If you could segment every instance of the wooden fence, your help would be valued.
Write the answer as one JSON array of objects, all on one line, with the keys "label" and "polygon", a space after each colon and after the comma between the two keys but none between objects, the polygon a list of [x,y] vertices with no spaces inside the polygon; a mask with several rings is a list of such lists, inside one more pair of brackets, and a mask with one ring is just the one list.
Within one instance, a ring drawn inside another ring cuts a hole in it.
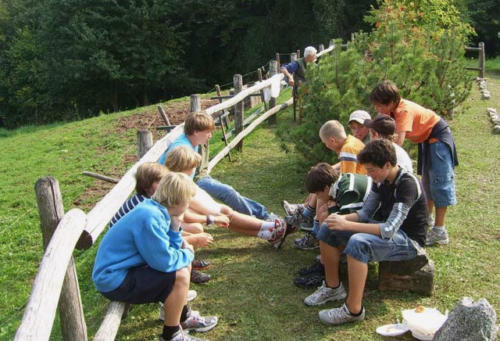
[{"label": "wooden fence", "polygon": [[483,78],[484,78],[485,72],[485,46],[484,42],[479,42],[477,47],[467,47],[465,48],[467,52],[478,52],[478,58],[479,66],[477,67],[466,67],[467,71],[468,70],[478,71],[478,77]]},{"label": "wooden fence", "polygon": [[[44,252],[22,320],[15,336],[15,340],[49,340],[57,309],[59,308],[63,340],[79,341],[88,339],[76,269],[72,255],[75,248],[80,249],[88,249],[95,243],[113,216],[128,198],[135,188],[135,174],[138,167],[145,162],[156,162],[169,145],[183,132],[183,123],[173,129],[153,145],[150,131],[138,131],[138,153],[139,159],[104,197],[86,214],[79,209],[71,209],[65,214],[58,181],[51,177],[43,177],[36,182],[35,187],[43,237]],[[234,75],[236,95],[223,102],[206,109],[205,112],[211,115],[233,107],[235,115],[235,138],[209,162],[209,171],[233,148],[242,144],[244,138],[262,122],[293,103],[293,98],[280,105],[276,105],[276,99],[270,102],[269,109],[244,129],[243,124],[243,116],[242,101],[253,94],[270,87],[273,82],[281,82],[284,76],[278,72],[278,61],[272,60],[269,67],[273,71],[268,79],[258,82],[250,88],[242,89],[241,75]],[[111,302],[102,323],[93,340],[113,340],[118,330],[122,316],[126,313],[127,305],[120,302]],[[200,111],[200,99],[195,94],[191,99],[191,111]],[[321,48],[318,57],[331,51],[335,48],[332,41],[327,49]],[[103,180],[117,182],[112,178],[104,178]],[[166,123],[170,125],[167,118]]]}]

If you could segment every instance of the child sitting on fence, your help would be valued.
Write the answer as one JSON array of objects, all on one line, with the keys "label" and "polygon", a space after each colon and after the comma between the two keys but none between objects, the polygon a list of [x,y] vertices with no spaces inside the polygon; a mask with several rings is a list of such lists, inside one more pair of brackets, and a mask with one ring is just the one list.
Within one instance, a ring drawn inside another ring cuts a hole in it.
[{"label": "child sitting on fence", "polygon": [[[362,304],[363,295],[368,269],[367,263],[373,261],[395,261],[408,260],[416,257],[418,248],[424,245],[428,218],[428,212],[424,195],[419,181],[416,177],[397,166],[396,153],[391,141],[381,139],[370,142],[358,155],[359,162],[363,164],[374,183],[371,191],[359,211],[345,215],[333,214],[324,220],[331,232],[324,241],[321,255],[323,262],[328,269],[326,273],[326,285],[308,298],[306,303],[322,303],[332,300],[346,300],[342,307],[319,311],[319,317],[322,322],[335,325],[363,320],[365,316],[365,309]],[[343,251],[347,256],[349,290],[347,295],[339,278],[339,268],[340,256]]]},{"label": "child sitting on fence", "polygon": [[[329,149],[337,153],[339,162],[333,166],[342,173],[366,174],[366,170],[357,160],[357,154],[363,149],[364,145],[360,140],[351,135],[347,135],[343,126],[338,120],[330,120],[323,124],[319,131],[319,135],[324,145]],[[315,219],[317,209],[327,204],[320,200],[318,201],[315,195],[311,194],[307,199],[305,204],[293,204],[283,201],[283,207],[288,217],[289,216],[295,217],[301,230],[305,231],[306,235],[301,239],[294,241],[297,248],[306,250],[318,248],[319,244],[316,236],[319,226],[322,221]]]},{"label": "child sitting on fence", "polygon": [[272,218],[265,206],[255,201],[243,196],[232,187],[217,180],[208,175],[208,143],[215,128],[215,122],[211,116],[203,112],[190,113],[185,119],[184,132],[171,144],[160,158],[158,162],[164,165],[167,154],[172,150],[178,146],[186,146],[197,152],[201,146],[202,160],[198,173],[193,172],[191,176],[195,181],[197,185],[203,189],[214,198],[222,202],[234,210],[244,214],[254,216],[257,218],[266,220]]},{"label": "child sitting on fence", "polygon": [[118,221],[105,235],[100,244],[93,269],[92,278],[98,290],[110,300],[136,304],[164,302],[165,318],[161,340],[193,340],[183,332],[187,330],[207,331],[216,326],[218,320],[216,316],[204,317],[191,310],[186,304],[190,281],[190,265],[194,257],[194,248],[182,239],[179,220],[195,193],[195,187],[186,175],[172,172],[163,177],[151,199],[146,199]]},{"label": "child sitting on fence", "polygon": [[[198,222],[220,219],[226,219],[228,223],[227,227],[231,230],[239,233],[260,238],[268,241],[275,247],[279,249],[284,241],[287,235],[293,231],[291,229],[282,218],[276,218],[272,221],[266,221],[234,211],[230,207],[216,202],[201,188],[197,185],[196,194],[190,204],[191,211],[183,219],[193,219]],[[177,172],[182,172],[188,175],[192,174],[199,165],[201,161],[201,156],[190,148],[185,146],[178,146],[168,153],[165,164],[170,171]]]}]

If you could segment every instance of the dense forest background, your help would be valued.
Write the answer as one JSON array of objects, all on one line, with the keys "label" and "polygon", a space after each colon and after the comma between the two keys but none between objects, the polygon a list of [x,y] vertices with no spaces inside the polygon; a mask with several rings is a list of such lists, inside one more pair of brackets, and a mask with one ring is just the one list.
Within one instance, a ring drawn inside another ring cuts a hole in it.
[{"label": "dense forest background", "polygon": [[[0,127],[12,128],[26,124],[41,124],[55,121],[79,119],[103,113],[131,108],[192,93],[209,91],[215,83],[229,82],[235,72],[245,73],[267,63],[277,52],[288,53],[309,45],[327,44],[331,38],[349,39],[352,32],[370,31],[371,27],[363,18],[372,5],[377,7],[377,0],[361,0],[354,2],[341,0],[68,0],[0,0]],[[488,55],[492,56],[500,53],[500,40],[497,35],[500,30],[500,2],[496,0],[458,0],[457,4],[464,14],[463,20],[471,22],[478,35],[471,38],[474,42],[485,41]]]}]

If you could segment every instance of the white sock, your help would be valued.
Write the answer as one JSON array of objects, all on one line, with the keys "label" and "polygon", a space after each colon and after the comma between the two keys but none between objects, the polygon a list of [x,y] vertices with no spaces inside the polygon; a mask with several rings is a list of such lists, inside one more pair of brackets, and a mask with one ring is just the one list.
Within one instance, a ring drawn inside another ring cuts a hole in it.
[{"label": "white sock", "polygon": [[257,236],[262,239],[266,240],[270,240],[273,238],[275,227],[275,223],[273,222],[263,222]]},{"label": "white sock", "polygon": [[442,226],[436,226],[436,225],[432,228],[434,229],[440,232],[441,232],[445,231],[445,227],[444,225]]}]

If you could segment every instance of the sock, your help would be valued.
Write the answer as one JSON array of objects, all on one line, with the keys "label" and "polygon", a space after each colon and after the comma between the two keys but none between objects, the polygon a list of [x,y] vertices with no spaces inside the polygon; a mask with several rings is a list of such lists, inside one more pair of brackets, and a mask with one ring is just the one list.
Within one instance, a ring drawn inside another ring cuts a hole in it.
[{"label": "sock", "polygon": [[432,228],[439,232],[444,232],[445,230],[445,226],[435,226]]},{"label": "sock", "polygon": [[360,311],[358,312],[360,313],[354,314],[349,310],[349,308],[346,309],[348,310],[350,315],[353,316],[360,316],[362,314],[364,307],[362,306]]},{"label": "sock", "polygon": [[273,222],[263,222],[257,236],[258,237],[265,240],[271,240],[274,234],[275,227],[275,223]]},{"label": "sock", "polygon": [[179,325],[175,326],[168,326],[164,325],[162,335],[163,339],[168,340],[170,340],[174,334],[180,330],[180,326]]},{"label": "sock", "polygon": [[313,218],[315,218],[314,217],[316,213],[316,209],[312,207],[309,205],[307,205],[302,212],[302,215],[306,217]]},{"label": "sock", "polygon": [[191,312],[191,310],[189,306],[185,305],[184,306],[181,314],[180,321],[183,322],[190,316]]},{"label": "sock", "polygon": [[326,284],[326,280],[325,282],[326,286],[329,288],[334,289],[338,289],[340,286],[341,283],[340,280],[338,285],[334,287],[330,286],[327,284]]}]

